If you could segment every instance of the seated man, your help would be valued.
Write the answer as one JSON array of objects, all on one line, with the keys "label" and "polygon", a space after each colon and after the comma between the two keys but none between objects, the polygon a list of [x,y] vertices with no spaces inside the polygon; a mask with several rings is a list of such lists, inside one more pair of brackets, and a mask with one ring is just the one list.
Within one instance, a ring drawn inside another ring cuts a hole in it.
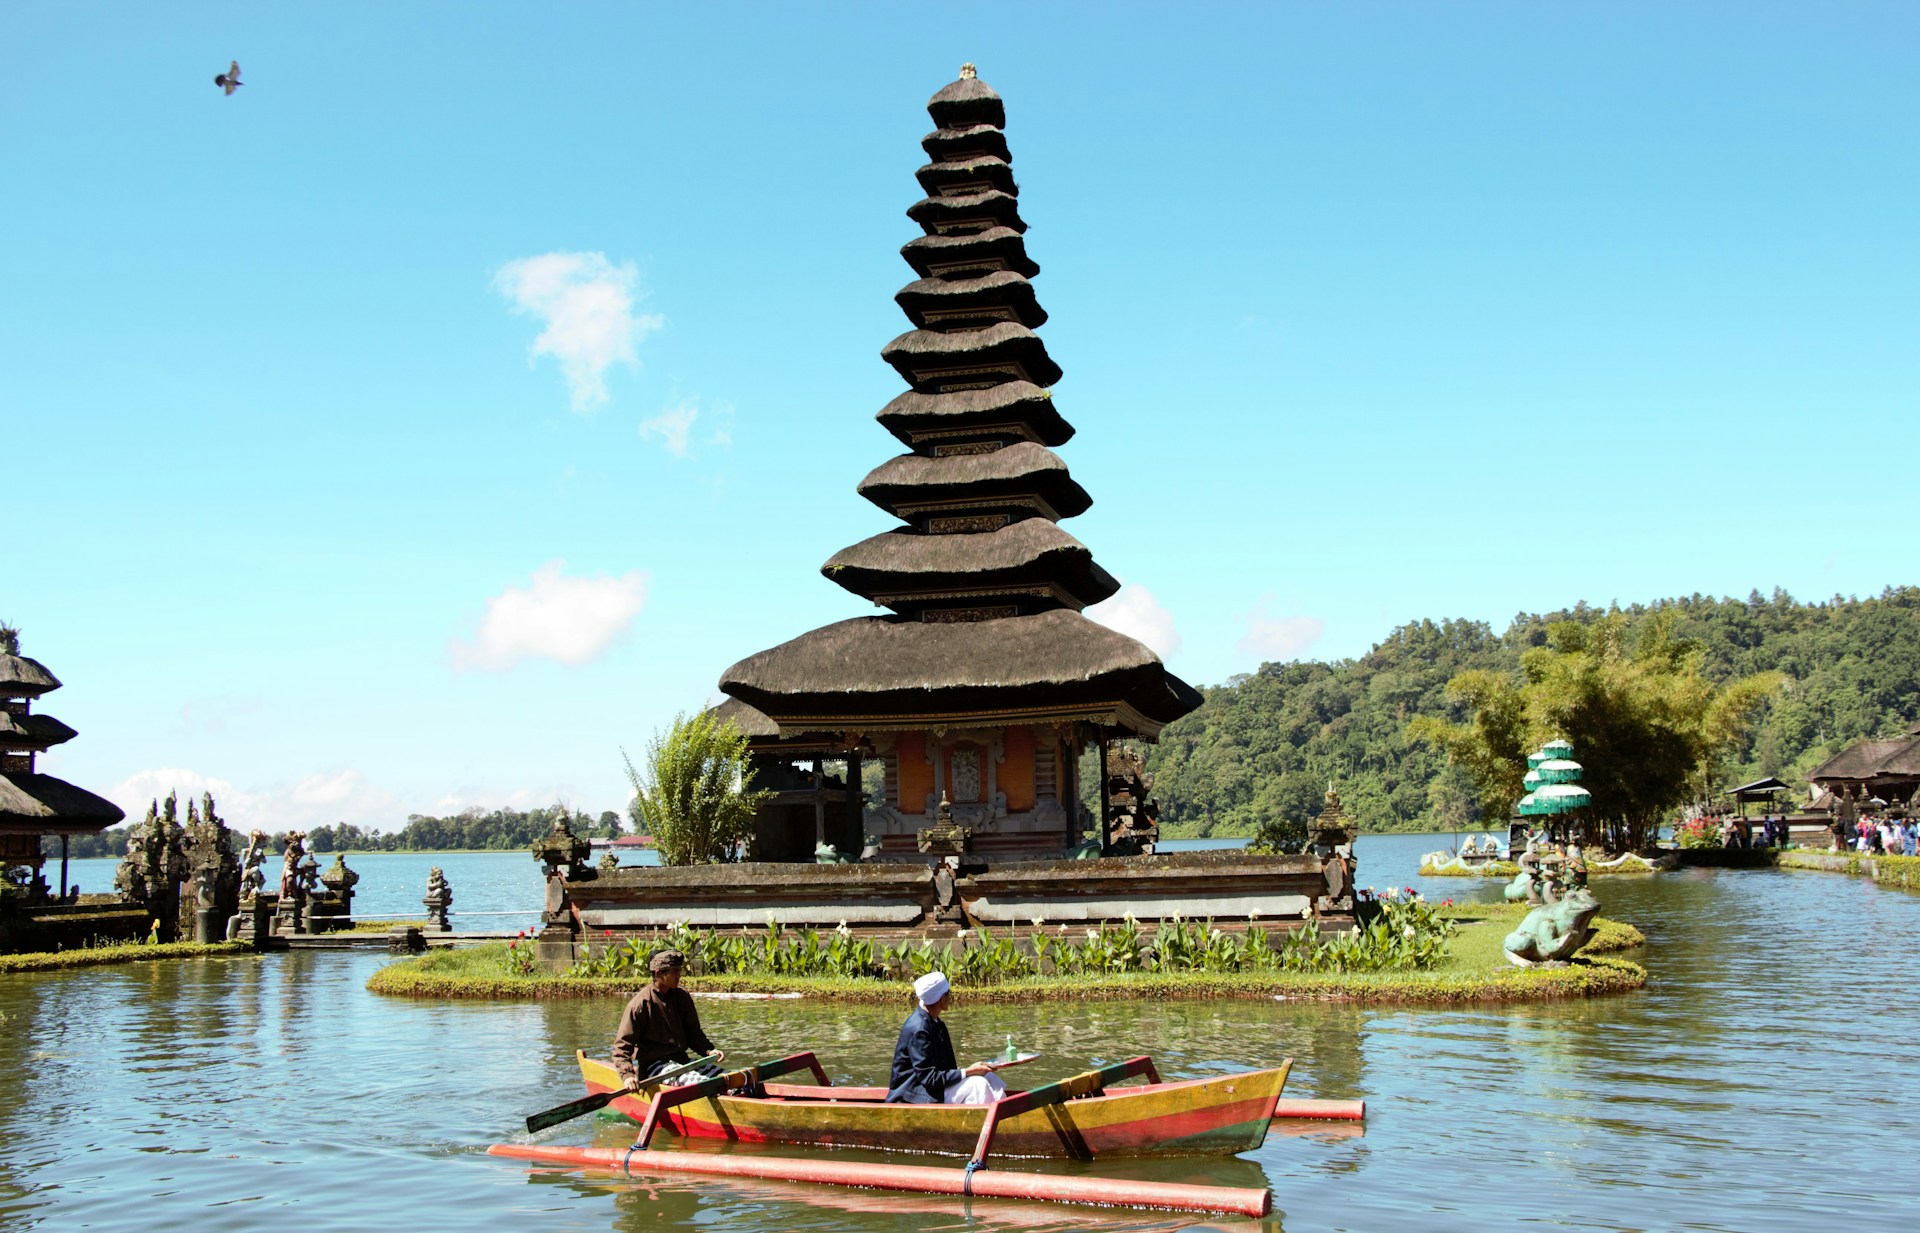
[{"label": "seated man", "polygon": [[949,982],[942,972],[930,972],[914,981],[916,1008],[908,1017],[899,1034],[889,1082],[888,1102],[936,1104],[990,1104],[1002,1098],[1007,1090],[988,1062],[976,1063],[962,1070],[958,1067],[948,1030],[940,1018],[951,1005],[952,996]]},{"label": "seated man", "polygon": [[[680,986],[686,960],[679,951],[661,950],[649,958],[650,983],[630,1000],[623,1012],[613,1045],[613,1063],[629,1091],[638,1091],[643,1079],[691,1060],[689,1048],[723,1061],[725,1054],[716,1049],[704,1033],[691,995]],[[678,1078],[680,1083],[692,1083],[724,1073],[711,1062]]]}]

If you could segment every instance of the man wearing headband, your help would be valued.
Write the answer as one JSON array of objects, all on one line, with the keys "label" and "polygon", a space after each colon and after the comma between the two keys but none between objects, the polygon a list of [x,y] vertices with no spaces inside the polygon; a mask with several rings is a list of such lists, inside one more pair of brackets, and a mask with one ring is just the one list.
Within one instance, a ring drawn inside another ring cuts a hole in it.
[{"label": "man wearing headband", "polygon": [[[644,1078],[691,1060],[689,1049],[724,1060],[724,1053],[715,1048],[702,1029],[692,996],[680,986],[685,964],[684,954],[674,950],[656,951],[649,960],[650,983],[627,1003],[614,1039],[613,1060],[629,1091],[637,1090]],[[689,1083],[723,1074],[719,1067],[709,1064],[679,1076],[678,1083]]]},{"label": "man wearing headband", "polygon": [[914,981],[916,1008],[908,1017],[898,1037],[886,1101],[925,1104],[991,1104],[1005,1095],[1005,1083],[993,1074],[991,1063],[977,1063],[962,1070],[958,1067],[948,1030],[940,1018],[951,1005],[951,986],[942,972],[930,972]]}]

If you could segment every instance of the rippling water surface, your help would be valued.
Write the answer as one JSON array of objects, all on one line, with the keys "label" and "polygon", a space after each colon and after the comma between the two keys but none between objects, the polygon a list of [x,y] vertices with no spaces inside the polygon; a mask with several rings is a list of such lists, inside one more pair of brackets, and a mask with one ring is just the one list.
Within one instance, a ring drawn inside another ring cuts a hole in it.
[{"label": "rippling water surface", "polygon": [[[1699,872],[1597,882],[1606,911],[1642,926],[1655,982],[1642,993],[1572,1005],[1460,1010],[1361,1008],[1285,1002],[958,1008],[950,1022],[962,1053],[985,1053],[1008,1036],[1045,1052],[1036,1079],[1147,1051],[1168,1075],[1194,1075],[1297,1059],[1290,1095],[1368,1098],[1366,1130],[1276,1134],[1240,1159],[1100,1163],[1081,1172],[1274,1188],[1273,1229],[1798,1229],[1842,1219],[1850,1230],[1911,1229],[1920,1218],[1920,1185],[1912,1180],[1920,1095],[1912,1058],[1920,1030],[1920,897],[1833,875],[1768,871]],[[253,1229],[284,1221],[309,1229],[510,1227],[518,1231],[718,1227],[752,1233],[823,1229],[1161,1229],[1190,1222],[1133,1213],[700,1180],[628,1183],[536,1171],[481,1155],[490,1141],[518,1138],[520,1117],[578,1094],[574,1048],[603,1052],[618,1009],[609,1001],[514,1005],[389,1001],[363,991],[383,955],[349,952],[148,964],[0,980],[0,1228]],[[883,1082],[899,1014],[890,1009],[706,1001],[702,1018],[736,1060],[816,1048],[837,1081]],[[1432,836],[1363,839],[1361,883],[1406,883]],[[546,1134],[557,1143],[627,1143],[632,1129],[587,1118]],[[1437,897],[1492,897],[1495,885],[1434,878],[1424,888]]]}]

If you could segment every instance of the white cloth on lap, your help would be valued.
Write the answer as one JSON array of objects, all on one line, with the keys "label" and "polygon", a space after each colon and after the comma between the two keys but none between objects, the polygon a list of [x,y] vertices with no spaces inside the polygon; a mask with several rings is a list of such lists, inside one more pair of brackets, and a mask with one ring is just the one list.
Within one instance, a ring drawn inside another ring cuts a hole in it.
[{"label": "white cloth on lap", "polygon": [[995,1103],[1006,1096],[1006,1084],[996,1075],[990,1073],[965,1077],[962,1082],[948,1089],[945,1094],[943,1103],[951,1105],[983,1105]]}]

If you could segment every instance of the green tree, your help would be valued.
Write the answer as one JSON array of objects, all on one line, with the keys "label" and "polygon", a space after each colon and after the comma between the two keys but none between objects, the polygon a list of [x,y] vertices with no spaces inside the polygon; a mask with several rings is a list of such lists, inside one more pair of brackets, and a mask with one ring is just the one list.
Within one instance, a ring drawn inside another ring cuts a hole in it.
[{"label": "green tree", "polygon": [[679,714],[665,733],[657,732],[646,751],[644,776],[622,750],[623,763],[636,794],[629,809],[637,832],[652,834],[664,865],[685,865],[726,861],[750,835],[755,812],[774,793],[751,788],[753,773],[748,761],[748,739],[732,721],[718,721],[710,710],[689,716]]},{"label": "green tree", "polygon": [[1784,683],[1780,672],[1761,672],[1716,683],[1705,673],[1706,651],[1698,640],[1676,636],[1678,614],[1657,611],[1633,630],[1626,614],[1614,612],[1592,621],[1557,621],[1546,626],[1545,643],[1523,653],[1518,676],[1482,671],[1464,673],[1449,683],[1448,693],[1472,712],[1465,723],[1448,723],[1431,716],[1415,717],[1408,730],[1442,749],[1475,780],[1486,813],[1503,818],[1523,793],[1527,751],[1558,736],[1571,741],[1585,770],[1580,782],[1593,796],[1578,824],[1590,840],[1610,831],[1632,849],[1648,846],[1662,818],[1697,794],[1718,758],[1739,744],[1757,713]]}]

